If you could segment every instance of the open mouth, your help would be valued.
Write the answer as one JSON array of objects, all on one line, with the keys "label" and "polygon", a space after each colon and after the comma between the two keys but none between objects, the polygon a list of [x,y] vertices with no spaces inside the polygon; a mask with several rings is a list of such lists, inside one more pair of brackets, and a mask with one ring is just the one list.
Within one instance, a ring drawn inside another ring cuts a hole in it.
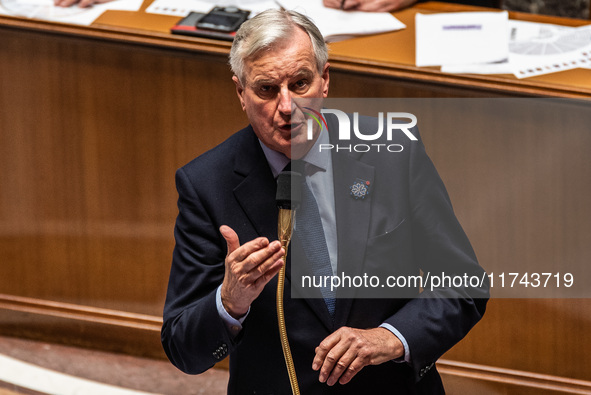
[{"label": "open mouth", "polygon": [[304,124],[303,122],[290,122],[292,123],[282,124],[284,125],[279,125],[278,128],[281,132],[287,133],[291,133],[291,134],[300,132]]}]

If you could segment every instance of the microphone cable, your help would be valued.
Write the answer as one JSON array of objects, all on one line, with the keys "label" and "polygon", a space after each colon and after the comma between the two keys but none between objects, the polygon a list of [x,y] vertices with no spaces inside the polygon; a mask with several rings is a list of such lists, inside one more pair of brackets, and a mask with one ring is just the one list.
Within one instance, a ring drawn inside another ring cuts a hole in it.
[{"label": "microphone cable", "polygon": [[295,211],[301,201],[301,174],[289,170],[285,170],[278,175],[277,182],[277,192],[276,199],[279,210],[278,219],[278,237],[281,244],[285,250],[285,254],[283,258],[284,264],[278,275],[276,302],[280,339],[293,395],[300,395],[295,368],[289,344],[285,322],[284,307],[284,295],[286,263],[287,253],[293,230],[293,224],[295,216]]}]

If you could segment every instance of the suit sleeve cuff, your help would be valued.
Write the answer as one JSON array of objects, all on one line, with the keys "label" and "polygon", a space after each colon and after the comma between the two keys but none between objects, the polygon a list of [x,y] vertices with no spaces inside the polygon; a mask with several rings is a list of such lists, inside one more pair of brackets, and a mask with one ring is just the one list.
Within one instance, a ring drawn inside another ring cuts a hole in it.
[{"label": "suit sleeve cuff", "polygon": [[393,333],[402,343],[404,348],[404,358],[401,357],[393,360],[393,362],[401,363],[405,362],[410,364],[411,359],[410,356],[410,352],[408,344],[406,340],[402,334],[395,328],[392,325],[387,323],[384,323],[379,326],[386,329]]},{"label": "suit sleeve cuff", "polygon": [[217,288],[216,295],[216,304],[219,315],[226,327],[231,336],[235,337],[239,334],[243,327],[242,324],[250,312],[250,308],[243,316],[238,319],[236,319],[229,314],[224,307],[221,298],[221,285]]}]

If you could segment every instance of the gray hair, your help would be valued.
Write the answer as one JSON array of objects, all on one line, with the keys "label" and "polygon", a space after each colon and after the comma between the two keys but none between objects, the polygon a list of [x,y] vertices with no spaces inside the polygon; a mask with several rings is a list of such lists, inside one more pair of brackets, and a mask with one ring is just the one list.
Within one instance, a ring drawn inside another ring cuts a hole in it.
[{"label": "gray hair", "polygon": [[319,74],[328,60],[328,49],[318,28],[309,18],[297,12],[281,9],[269,9],[259,14],[242,24],[236,33],[229,57],[229,61],[232,72],[243,82],[244,74],[244,62],[250,57],[255,55],[260,51],[269,48],[274,44],[291,37],[295,28],[299,28],[306,32],[310,38]]}]

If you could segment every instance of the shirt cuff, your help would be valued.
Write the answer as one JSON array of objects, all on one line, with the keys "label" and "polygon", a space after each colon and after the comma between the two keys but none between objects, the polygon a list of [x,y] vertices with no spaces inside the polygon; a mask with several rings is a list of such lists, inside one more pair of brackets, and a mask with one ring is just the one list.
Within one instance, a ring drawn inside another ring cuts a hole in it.
[{"label": "shirt cuff", "polygon": [[216,304],[219,315],[229,332],[232,337],[236,337],[242,329],[242,324],[248,315],[250,311],[250,307],[246,314],[245,314],[237,320],[229,314],[224,307],[222,302],[221,295],[221,285],[217,288],[216,295]]},{"label": "shirt cuff", "polygon": [[387,323],[384,323],[379,326],[386,329],[393,333],[402,343],[404,348],[404,358],[401,357],[393,360],[395,362],[400,363],[405,362],[410,364],[411,359],[410,358],[410,352],[408,344],[406,340],[402,334],[395,328],[391,325]]}]

